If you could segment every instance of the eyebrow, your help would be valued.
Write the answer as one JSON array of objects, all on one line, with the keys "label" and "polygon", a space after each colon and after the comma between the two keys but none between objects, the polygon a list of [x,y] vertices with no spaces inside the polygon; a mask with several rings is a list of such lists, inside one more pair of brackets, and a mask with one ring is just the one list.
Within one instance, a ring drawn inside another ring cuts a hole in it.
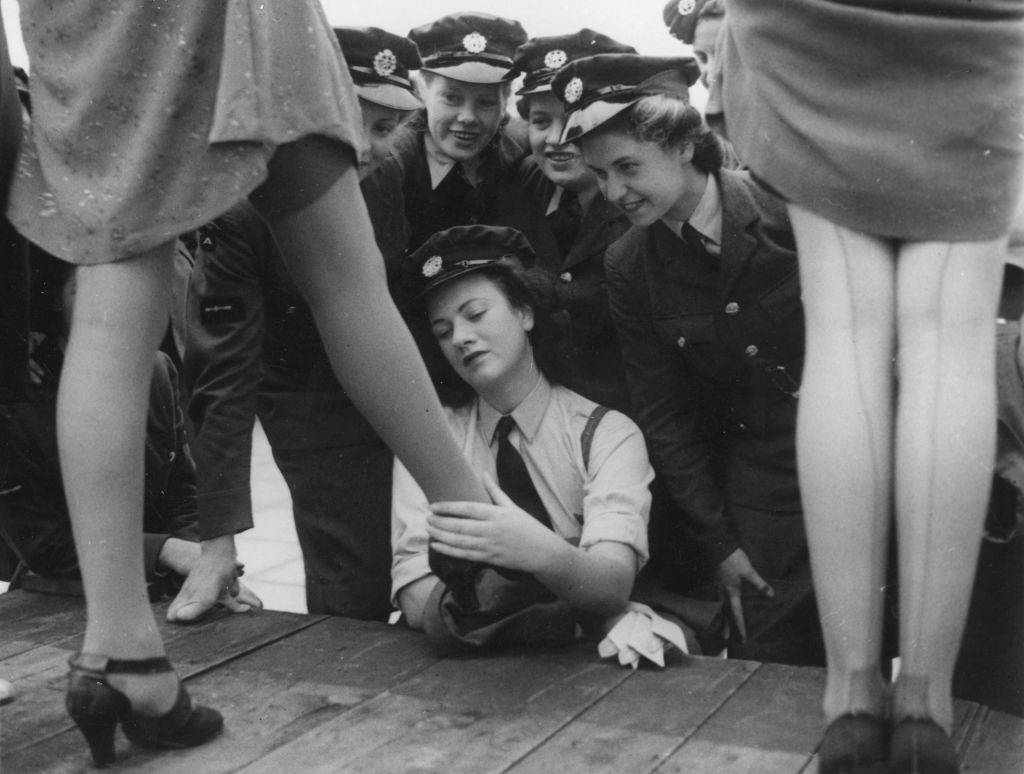
[{"label": "eyebrow", "polygon": [[[483,297],[473,297],[468,299],[456,309],[456,312],[462,312],[465,308],[467,306],[477,300],[487,300]],[[442,318],[437,318],[429,322],[431,326],[446,322],[446,320]]]}]

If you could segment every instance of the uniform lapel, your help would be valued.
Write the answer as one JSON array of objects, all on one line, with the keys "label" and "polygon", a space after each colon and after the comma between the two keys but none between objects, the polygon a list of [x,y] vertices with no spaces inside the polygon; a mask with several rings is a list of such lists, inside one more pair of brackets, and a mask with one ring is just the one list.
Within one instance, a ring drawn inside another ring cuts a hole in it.
[{"label": "uniform lapel", "polygon": [[[562,262],[561,270],[565,271],[585,261],[598,252],[603,253],[615,236],[611,232],[615,224],[623,217],[619,211],[598,193],[582,219],[577,238]],[[620,229],[619,235],[625,231]]]},{"label": "uniform lapel", "polygon": [[722,289],[724,297],[730,295],[750,259],[758,245],[758,241],[753,234],[755,226],[759,218],[752,201],[742,182],[742,173],[722,169],[719,179],[723,211],[722,220],[722,247],[721,251]]}]

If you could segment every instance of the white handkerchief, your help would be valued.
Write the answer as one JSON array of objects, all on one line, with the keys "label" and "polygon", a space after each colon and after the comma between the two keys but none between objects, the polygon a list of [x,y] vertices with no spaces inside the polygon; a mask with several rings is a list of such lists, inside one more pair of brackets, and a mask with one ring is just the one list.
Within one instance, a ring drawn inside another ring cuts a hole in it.
[{"label": "white handkerchief", "polygon": [[636,669],[642,657],[661,667],[665,665],[664,654],[667,647],[676,646],[683,654],[688,654],[688,650],[683,632],[677,624],[659,616],[649,607],[640,603],[630,602],[627,606],[626,612],[621,615],[598,646],[599,655],[604,659],[616,656],[621,666],[629,665]]}]

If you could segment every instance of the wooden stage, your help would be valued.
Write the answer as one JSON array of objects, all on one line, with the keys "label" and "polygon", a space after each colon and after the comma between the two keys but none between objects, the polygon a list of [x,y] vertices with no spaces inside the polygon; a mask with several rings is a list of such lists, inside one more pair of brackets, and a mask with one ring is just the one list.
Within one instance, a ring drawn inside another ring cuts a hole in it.
[{"label": "wooden stage", "polygon": [[[195,696],[224,712],[225,735],[200,749],[155,754],[131,746],[119,731],[117,771],[206,773],[211,772],[436,772],[440,774],[498,772],[561,774],[642,772],[788,774],[816,771],[815,750],[822,727],[819,704],[823,680],[822,670],[707,658],[677,658],[665,670],[641,669],[635,672],[600,660],[592,646],[561,651],[440,659],[430,653],[421,635],[401,628],[328,617],[263,612],[236,616],[220,615],[195,627],[163,626],[169,654]],[[66,659],[78,648],[85,617],[82,599],[18,591],[0,596],[0,675],[14,682],[19,696],[0,711],[0,772],[85,772],[92,767],[86,745],[63,711]],[[957,741],[968,773],[1019,774],[1024,770],[1024,721],[964,701],[958,705]]]}]

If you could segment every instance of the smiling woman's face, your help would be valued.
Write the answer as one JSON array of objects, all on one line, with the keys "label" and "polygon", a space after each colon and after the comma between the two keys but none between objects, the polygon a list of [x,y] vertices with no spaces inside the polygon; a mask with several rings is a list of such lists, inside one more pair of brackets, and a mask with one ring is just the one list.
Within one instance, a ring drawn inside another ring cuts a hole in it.
[{"label": "smiling woman's face", "polygon": [[459,376],[477,392],[485,392],[512,379],[527,377],[532,373],[532,348],[527,334],[533,327],[533,313],[528,309],[517,309],[510,304],[503,290],[495,281],[480,273],[471,273],[444,284],[431,293],[427,305],[428,318],[433,333],[445,357]]},{"label": "smiling woman's face", "polygon": [[623,129],[609,128],[584,136],[581,143],[586,163],[597,176],[600,189],[609,202],[620,208],[633,225],[649,226],[661,218],[684,220],[690,214],[677,212],[691,187],[701,179],[691,163],[693,148],[692,144],[679,149],[639,140]]},{"label": "smiling woman's face", "polygon": [[526,96],[529,105],[528,120],[529,141],[533,156],[542,172],[555,184],[577,191],[596,185],[596,179],[584,162],[580,149],[573,143],[559,144],[560,138],[565,121],[565,110],[560,100],[548,91]]},{"label": "smiling woman's face", "polygon": [[426,73],[423,78],[421,96],[426,108],[428,132],[443,154],[456,161],[467,161],[479,155],[495,136],[500,126],[505,111],[507,87],[502,84],[473,84],[456,81],[434,73]]}]

